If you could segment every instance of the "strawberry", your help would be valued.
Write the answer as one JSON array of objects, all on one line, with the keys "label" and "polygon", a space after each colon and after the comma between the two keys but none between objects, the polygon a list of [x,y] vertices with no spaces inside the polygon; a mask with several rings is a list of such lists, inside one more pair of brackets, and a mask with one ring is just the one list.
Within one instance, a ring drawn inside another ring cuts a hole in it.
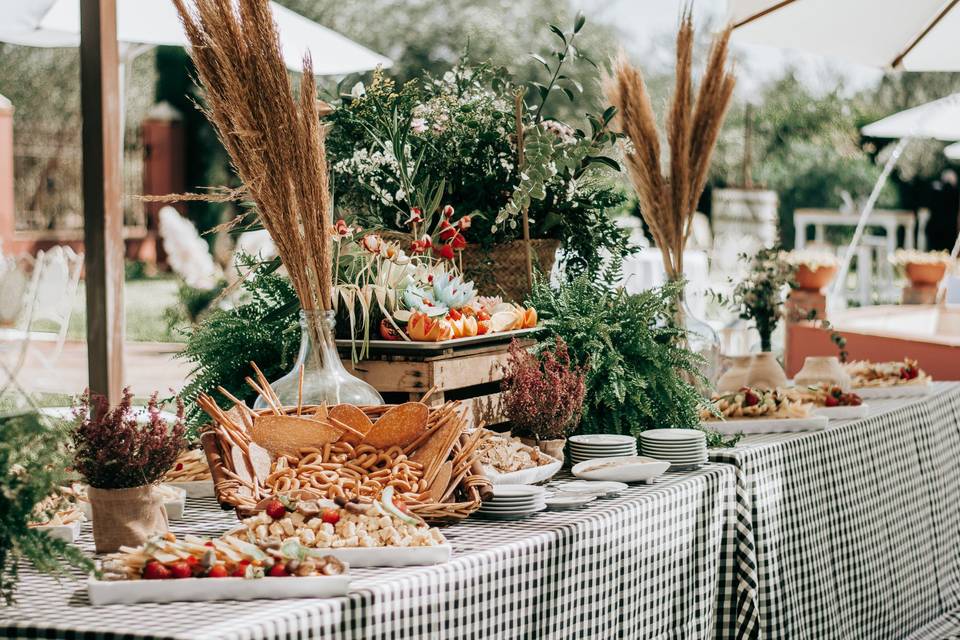
[{"label": "strawberry", "polygon": [[246,578],[246,565],[238,565],[238,567],[231,573],[231,577],[235,577]]},{"label": "strawberry", "polygon": [[228,577],[228,572],[225,565],[221,564],[218,564],[211,567],[207,574],[207,577],[215,578]]},{"label": "strawberry", "polygon": [[184,561],[178,561],[170,565],[169,569],[172,577],[177,579],[188,578],[192,576],[192,570],[190,565]]},{"label": "strawberry", "polygon": [[150,561],[145,565],[142,575],[143,579],[152,580],[156,580],[169,579],[171,576],[171,572],[167,567],[156,561]]},{"label": "strawberry", "polygon": [[749,390],[747,390],[744,394],[743,406],[746,407],[754,406],[760,403],[760,399],[756,394]]},{"label": "strawberry", "polygon": [[278,520],[286,516],[287,510],[285,505],[279,500],[275,499],[268,503],[265,510],[267,514],[274,520]]},{"label": "strawberry", "polygon": [[826,396],[824,403],[826,407],[835,407],[839,405],[840,401],[838,398],[831,394]]},{"label": "strawberry", "polygon": [[272,577],[285,577],[289,575],[286,570],[286,566],[282,563],[278,562],[269,569],[268,575]]},{"label": "strawberry", "polygon": [[326,508],[322,513],[321,519],[324,523],[328,523],[332,525],[336,524],[340,519],[340,514],[338,509],[330,508]]}]

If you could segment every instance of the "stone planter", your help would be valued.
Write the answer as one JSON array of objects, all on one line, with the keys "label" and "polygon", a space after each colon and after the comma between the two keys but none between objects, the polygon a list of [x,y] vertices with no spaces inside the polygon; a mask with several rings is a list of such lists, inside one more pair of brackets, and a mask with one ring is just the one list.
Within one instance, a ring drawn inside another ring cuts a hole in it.
[{"label": "stone planter", "polygon": [[732,365],[718,380],[716,384],[717,391],[720,393],[731,393],[735,392],[746,385],[749,368],[752,359],[752,355],[731,356]]},{"label": "stone planter", "polygon": [[805,360],[802,368],[794,377],[794,384],[799,387],[812,386],[823,383],[838,386],[845,391],[849,391],[852,385],[850,377],[844,370],[836,356],[808,356]]},{"label": "stone planter", "polygon": [[771,352],[761,352],[753,356],[747,371],[746,380],[746,386],[762,389],[774,389],[787,386],[787,379],[782,367]]},{"label": "stone planter", "polygon": [[925,286],[933,286],[938,285],[946,273],[947,268],[947,264],[943,262],[931,262],[929,263],[909,263],[905,265],[905,270],[907,277],[915,287]]}]

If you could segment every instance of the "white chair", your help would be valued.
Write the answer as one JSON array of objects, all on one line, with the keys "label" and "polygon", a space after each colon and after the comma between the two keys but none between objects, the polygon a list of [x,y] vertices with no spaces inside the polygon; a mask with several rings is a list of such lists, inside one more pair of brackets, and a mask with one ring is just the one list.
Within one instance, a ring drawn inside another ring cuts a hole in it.
[{"label": "white chair", "polygon": [[[14,328],[0,330],[0,346],[13,356],[0,361],[8,379],[0,387],[0,398],[13,387],[32,404],[32,399],[18,379],[30,352],[48,370],[54,367],[62,352],[83,266],[83,257],[68,247],[57,246],[45,252],[40,251],[34,261],[31,277],[22,297],[20,319]],[[34,324],[40,322],[53,325],[53,330],[35,331]],[[51,346],[39,348],[40,342]]]}]

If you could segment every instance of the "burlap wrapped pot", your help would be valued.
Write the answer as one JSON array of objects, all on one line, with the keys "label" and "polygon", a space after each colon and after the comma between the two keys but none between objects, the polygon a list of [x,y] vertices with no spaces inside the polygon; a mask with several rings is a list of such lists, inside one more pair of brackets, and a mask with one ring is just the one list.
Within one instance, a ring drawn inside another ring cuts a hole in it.
[{"label": "burlap wrapped pot", "polygon": [[137,546],[143,544],[151,535],[168,532],[169,528],[168,521],[161,496],[153,484],[138,487],[121,489],[101,489],[89,487],[87,493],[91,505],[93,520],[93,532],[97,553],[108,553],[117,551],[121,546]]}]

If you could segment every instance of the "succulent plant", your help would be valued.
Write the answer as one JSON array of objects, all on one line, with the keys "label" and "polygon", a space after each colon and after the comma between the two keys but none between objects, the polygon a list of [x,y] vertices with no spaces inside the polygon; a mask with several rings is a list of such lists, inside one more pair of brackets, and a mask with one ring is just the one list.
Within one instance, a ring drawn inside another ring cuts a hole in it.
[{"label": "succulent plant", "polygon": [[426,287],[418,285],[409,285],[404,289],[403,298],[404,304],[408,309],[422,312],[431,317],[445,315],[451,309],[459,309],[467,305],[475,299],[476,295],[473,282],[464,282],[461,276],[452,276],[443,270],[431,274],[432,287]]}]

